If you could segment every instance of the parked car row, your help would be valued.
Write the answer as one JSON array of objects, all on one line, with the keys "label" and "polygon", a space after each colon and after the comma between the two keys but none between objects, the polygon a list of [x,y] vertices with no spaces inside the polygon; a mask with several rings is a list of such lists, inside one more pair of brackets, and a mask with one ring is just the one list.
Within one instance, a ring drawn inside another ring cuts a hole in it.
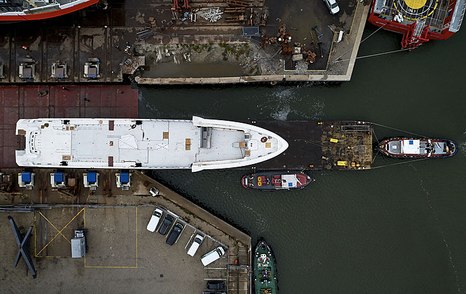
[{"label": "parked car row", "polygon": [[156,207],[153,212],[149,221],[146,228],[151,232],[155,232],[158,228],[158,232],[162,235],[168,235],[165,242],[169,245],[172,245],[176,243],[182,232],[184,228],[184,224],[180,222],[175,222],[175,216],[166,211],[166,210],[159,207]]},{"label": "parked car row", "polygon": [[[176,243],[181,235],[185,226],[182,222],[178,221],[176,216],[161,207],[156,207],[153,212],[149,221],[146,227],[148,231],[153,232],[158,231],[162,235],[167,235],[165,244],[172,245]],[[217,246],[217,247],[203,255],[201,258],[202,265],[206,266],[219,259],[225,254],[225,249],[221,246]],[[196,233],[196,235],[192,238],[188,247],[187,248],[187,254],[194,257],[206,237],[201,233]]]}]

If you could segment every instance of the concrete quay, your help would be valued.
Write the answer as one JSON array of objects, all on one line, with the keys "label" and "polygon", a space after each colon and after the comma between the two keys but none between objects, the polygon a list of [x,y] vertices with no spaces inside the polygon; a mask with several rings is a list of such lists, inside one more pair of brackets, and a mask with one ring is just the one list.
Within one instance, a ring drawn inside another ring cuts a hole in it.
[{"label": "concrete quay", "polygon": [[[370,5],[354,0],[339,0],[341,12],[331,16],[323,1],[312,1],[304,5],[299,0],[290,0],[286,3],[276,0],[243,0],[239,1],[221,0],[191,0],[189,8],[173,8],[173,2],[164,0],[146,1],[125,0],[111,2],[107,9],[93,7],[62,18],[32,23],[22,23],[0,27],[0,83],[127,83],[131,81],[146,85],[211,84],[302,82],[350,81]],[[220,18],[212,22],[201,17],[218,9]]]},{"label": "concrete quay", "polygon": [[[130,190],[124,191],[116,188],[114,171],[99,171],[99,186],[95,192],[82,186],[82,171],[69,170],[65,172],[68,179],[68,187],[61,189],[51,189],[49,175],[52,170],[43,169],[35,170],[36,184],[32,190],[18,189],[15,178],[18,170],[1,170],[4,175],[11,174],[13,182],[7,191],[0,192],[0,231],[5,240],[0,245],[0,267],[3,273],[2,287],[5,291],[31,293],[45,289],[49,292],[68,292],[83,291],[90,293],[102,292],[123,293],[135,292],[146,293],[157,289],[157,293],[202,293],[206,286],[206,280],[225,280],[228,293],[250,293],[251,239],[248,235],[189,201],[180,195],[140,172],[132,173]],[[161,207],[176,217],[176,221],[184,224],[184,229],[174,246],[165,245],[165,236],[147,231],[146,227],[155,206]],[[32,278],[21,260],[17,268],[12,267],[17,248],[7,218],[8,214],[13,216],[20,229],[34,228],[30,246],[30,251],[38,273],[36,280]],[[70,240],[74,230],[82,227],[87,230],[88,252],[83,259],[72,259],[70,255]],[[223,246],[227,252],[225,256],[206,267],[201,264],[200,257],[217,246]],[[186,250],[194,234],[201,232],[207,236],[194,257],[187,255]],[[148,191],[154,186],[161,192],[159,196],[153,198]]]}]

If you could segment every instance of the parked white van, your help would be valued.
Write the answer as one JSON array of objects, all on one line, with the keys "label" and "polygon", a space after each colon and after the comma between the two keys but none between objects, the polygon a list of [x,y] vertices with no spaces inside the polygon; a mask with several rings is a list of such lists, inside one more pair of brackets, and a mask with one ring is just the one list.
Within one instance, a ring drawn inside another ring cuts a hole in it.
[{"label": "parked white van", "polygon": [[323,0],[327,6],[330,11],[331,14],[337,14],[340,10],[338,5],[336,1],[337,0]]},{"label": "parked white van", "polygon": [[187,252],[188,255],[193,256],[194,256],[198,249],[202,243],[204,239],[204,236],[200,234],[196,234],[196,235]]},{"label": "parked white van", "polygon": [[219,246],[218,247],[212,250],[201,257],[201,261],[204,266],[206,266],[217,260],[225,254],[225,250],[223,247]]},{"label": "parked white van", "polygon": [[148,224],[147,225],[147,230],[151,232],[154,232],[156,229],[158,225],[160,220],[163,213],[162,209],[158,208],[155,208],[155,209],[153,212]]}]

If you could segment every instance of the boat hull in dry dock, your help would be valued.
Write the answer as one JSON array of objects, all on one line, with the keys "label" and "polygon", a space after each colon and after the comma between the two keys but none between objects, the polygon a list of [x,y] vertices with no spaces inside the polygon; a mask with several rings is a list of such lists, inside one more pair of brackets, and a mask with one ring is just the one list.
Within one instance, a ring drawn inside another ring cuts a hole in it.
[{"label": "boat hull in dry dock", "polygon": [[19,166],[30,167],[63,168],[140,169],[190,169],[195,172],[207,169],[220,169],[233,168],[256,164],[272,158],[280,154],[288,148],[288,144],[284,139],[272,132],[256,126],[242,123],[193,117],[193,120],[135,119],[22,119],[17,122],[16,134],[24,137],[25,144],[24,149],[16,151],[16,161]]},{"label": "boat hull in dry dock", "polygon": [[456,143],[453,141],[445,139],[417,138],[395,137],[397,138],[390,138],[382,140],[378,145],[378,151],[386,156],[394,158],[446,158],[454,156],[457,151]]},{"label": "boat hull in dry dock", "polygon": [[241,182],[242,186],[247,189],[254,189],[268,191],[286,190],[303,189],[311,183],[315,181],[308,175],[302,172],[292,173],[294,172],[276,172],[272,171],[270,172],[259,172],[243,176]]}]

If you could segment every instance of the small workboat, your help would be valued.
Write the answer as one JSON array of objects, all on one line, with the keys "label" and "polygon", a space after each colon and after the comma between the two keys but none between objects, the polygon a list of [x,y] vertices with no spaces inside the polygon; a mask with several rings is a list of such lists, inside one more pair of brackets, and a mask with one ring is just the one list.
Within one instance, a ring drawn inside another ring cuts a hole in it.
[{"label": "small workboat", "polygon": [[389,138],[381,141],[378,146],[378,150],[383,154],[389,157],[398,158],[443,158],[450,157],[456,154],[457,150],[455,142],[445,139],[417,138],[395,137],[397,138]]},{"label": "small workboat", "polygon": [[255,251],[253,264],[254,268],[254,274],[255,294],[278,294],[278,285],[276,263],[275,258],[271,249],[267,243],[263,240],[260,240],[256,246]]},{"label": "small workboat", "polygon": [[291,172],[276,172],[273,171],[269,172],[260,172],[243,176],[241,182],[243,187],[248,189],[271,190],[281,190],[302,189],[308,185],[315,180],[306,174],[302,172],[293,173]]}]

